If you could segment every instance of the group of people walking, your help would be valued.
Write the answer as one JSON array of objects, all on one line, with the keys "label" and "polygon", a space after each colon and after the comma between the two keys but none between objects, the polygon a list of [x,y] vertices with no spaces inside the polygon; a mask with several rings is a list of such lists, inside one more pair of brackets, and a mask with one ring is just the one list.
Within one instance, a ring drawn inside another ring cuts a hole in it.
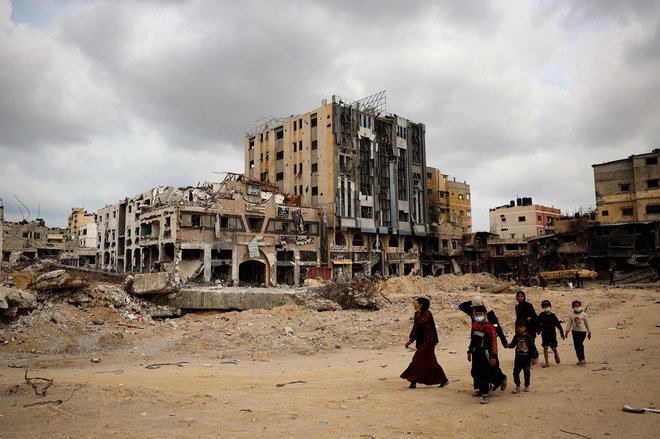
[{"label": "group of people walking", "polygon": [[[470,342],[467,353],[467,359],[471,364],[471,375],[473,379],[474,396],[480,396],[482,405],[489,403],[491,392],[498,389],[505,390],[507,386],[507,377],[500,368],[498,349],[498,338],[503,347],[515,350],[513,374],[515,386],[513,393],[518,394],[521,386],[520,373],[523,373],[524,392],[529,392],[532,365],[538,362],[539,354],[535,342],[537,334],[541,334],[541,345],[543,349],[544,361],[542,367],[549,367],[549,348],[553,351],[555,363],[560,364],[558,349],[557,329],[563,341],[570,331],[572,337],[577,358],[577,365],[585,365],[584,340],[592,338],[588,318],[582,307],[582,303],[578,299],[572,302],[572,312],[564,331],[557,316],[553,313],[550,300],[541,301],[542,312],[537,314],[532,304],[527,301],[524,291],[517,291],[516,296],[517,304],[515,308],[516,315],[515,334],[509,343],[494,311],[487,309],[481,296],[475,296],[470,300],[462,303],[457,307],[471,317]],[[450,382],[435,355],[435,345],[439,342],[429,300],[423,297],[413,298],[415,311],[413,327],[405,345],[406,349],[414,342],[416,346],[416,351],[408,368],[401,374],[401,378],[410,381],[409,388],[416,388],[417,383],[444,387]]]}]

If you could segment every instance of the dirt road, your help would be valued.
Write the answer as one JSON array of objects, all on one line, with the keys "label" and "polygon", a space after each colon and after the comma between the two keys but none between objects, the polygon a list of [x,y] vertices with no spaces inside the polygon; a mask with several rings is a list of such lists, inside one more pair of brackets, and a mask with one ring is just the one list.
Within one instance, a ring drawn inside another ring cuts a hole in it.
[{"label": "dirt road", "polygon": [[[10,343],[0,348],[0,438],[52,438],[275,437],[426,438],[478,436],[517,438],[653,438],[660,432],[660,413],[631,414],[621,411],[624,402],[636,407],[659,407],[660,378],[660,292],[654,290],[594,289],[581,291],[528,289],[528,299],[535,304],[548,297],[559,317],[566,317],[571,297],[578,296],[587,304],[594,338],[586,342],[587,366],[578,367],[570,340],[560,342],[561,365],[533,368],[531,393],[511,394],[513,351],[501,352],[502,369],[509,375],[509,389],[496,392],[489,405],[481,405],[472,395],[472,383],[465,354],[468,339],[467,318],[448,304],[469,299],[471,292],[429,294],[441,339],[436,353],[451,382],[447,388],[421,386],[411,391],[399,376],[413,355],[404,348],[412,311],[406,290],[386,309],[371,313],[341,311],[321,313],[287,307],[282,310],[188,316],[174,324],[162,321],[143,329],[120,327],[122,343],[115,347],[61,354],[29,353]],[[514,296],[510,294],[485,297],[486,304],[496,309],[510,338],[512,331]],[[26,367],[29,376],[54,380],[43,397],[25,382]]]}]

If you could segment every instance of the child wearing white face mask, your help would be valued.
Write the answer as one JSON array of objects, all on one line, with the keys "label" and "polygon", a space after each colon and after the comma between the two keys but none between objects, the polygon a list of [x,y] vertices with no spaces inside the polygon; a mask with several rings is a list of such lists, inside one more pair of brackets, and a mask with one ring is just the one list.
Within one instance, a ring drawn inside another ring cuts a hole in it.
[{"label": "child wearing white face mask", "polygon": [[578,300],[574,300],[572,303],[573,313],[569,318],[565,333],[571,332],[578,361],[576,364],[582,366],[586,364],[584,350],[584,338],[591,339],[591,333],[587,316],[582,307],[582,303]]},{"label": "child wearing white face mask", "polygon": [[565,338],[564,331],[557,316],[551,311],[551,304],[549,300],[544,300],[541,302],[542,312],[538,316],[538,331],[541,335],[543,351],[545,362],[541,367],[549,367],[548,352],[548,347],[553,350],[556,364],[560,364],[560,360],[557,347],[558,345],[556,330],[557,328],[559,331],[563,341]]}]

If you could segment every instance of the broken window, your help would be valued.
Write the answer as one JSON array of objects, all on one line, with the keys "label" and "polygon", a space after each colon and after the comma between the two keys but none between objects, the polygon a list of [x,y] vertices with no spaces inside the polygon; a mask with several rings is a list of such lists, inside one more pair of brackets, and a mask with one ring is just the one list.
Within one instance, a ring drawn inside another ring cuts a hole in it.
[{"label": "broken window", "polygon": [[659,180],[657,179],[649,179],[651,180],[647,180],[647,187],[650,188],[658,188],[659,186]]},{"label": "broken window", "polygon": [[317,116],[318,115],[314,114],[311,117],[311,121],[310,126],[312,127],[316,127],[317,125]]},{"label": "broken window", "polygon": [[355,248],[355,246],[361,247],[364,246],[364,240],[361,234],[356,234],[353,238],[352,244]]},{"label": "broken window", "polygon": [[247,218],[249,229],[253,232],[260,232],[263,224],[264,218],[259,216],[248,216]]},{"label": "broken window", "polygon": [[373,208],[368,206],[362,206],[361,209],[361,218],[369,219],[373,219]]},{"label": "broken window", "polygon": [[292,221],[276,220],[269,220],[266,230],[270,232],[282,234],[295,234],[296,232],[294,223]]},{"label": "broken window", "polygon": [[317,252],[315,251],[300,251],[299,254],[300,261],[312,262],[317,260]]},{"label": "broken window", "polygon": [[191,223],[192,227],[200,227],[201,225],[201,215],[192,214],[191,217]]},{"label": "broken window", "polygon": [[630,189],[630,184],[628,183],[624,183],[626,184],[620,184],[620,190],[623,191],[629,191]]},{"label": "broken window", "polygon": [[650,204],[648,205],[647,205],[645,209],[647,214],[659,214],[660,212],[660,205],[658,204],[653,204],[655,205]]},{"label": "broken window", "polygon": [[283,129],[279,129],[275,134],[276,134],[276,140],[283,139],[283,133],[284,133]]},{"label": "broken window", "polygon": [[311,166],[311,172],[313,173],[318,172],[318,165],[317,163],[313,163]]},{"label": "broken window", "polygon": [[646,165],[653,165],[658,163],[658,158],[656,157],[648,157],[650,158],[646,158],[645,161]]},{"label": "broken window", "polygon": [[[152,225],[150,224],[143,224],[141,225],[140,236],[150,236],[152,232]],[[114,240],[114,235],[113,238]]]},{"label": "broken window", "polygon": [[296,131],[297,131],[297,122],[295,119],[293,122],[293,130]]},{"label": "broken window", "polygon": [[294,141],[293,144],[293,152],[296,152],[297,150],[297,142]]},{"label": "broken window", "polygon": [[294,261],[294,252],[292,251],[277,251],[277,261]]},{"label": "broken window", "polygon": [[278,181],[282,181],[284,178],[284,173],[282,172],[280,172],[276,174],[276,180]]},{"label": "broken window", "polygon": [[524,216],[519,216],[518,219],[519,222],[524,222],[526,221],[526,217]]},{"label": "broken window", "polygon": [[403,211],[399,211],[398,217],[400,222],[409,222],[410,220],[410,218],[409,213]]},{"label": "broken window", "polygon": [[276,160],[283,160],[284,156],[284,152],[282,151],[276,153]]},{"label": "broken window", "polygon": [[609,214],[608,210],[603,210],[602,212],[602,216],[609,216]]},{"label": "broken window", "polygon": [[319,224],[317,223],[308,223],[306,222],[304,227],[305,231],[306,234],[311,235],[318,235],[319,233]]},{"label": "broken window", "polygon": [[318,194],[318,188],[317,186],[313,186],[312,189],[312,196],[317,196]]},{"label": "broken window", "polygon": [[232,230],[243,231],[244,229],[243,224],[240,217],[228,216],[221,216],[220,219],[220,229],[225,230]]},{"label": "broken window", "polygon": [[249,149],[254,149],[255,145],[255,138],[253,137],[249,139]]},{"label": "broken window", "polygon": [[255,165],[255,164],[253,160],[249,162],[249,165],[250,169],[254,169]]},{"label": "broken window", "polygon": [[623,216],[632,216],[633,214],[633,208],[622,208],[621,211]]},{"label": "broken window", "polygon": [[313,140],[311,143],[311,150],[317,150],[318,148],[318,144],[317,140]]},{"label": "broken window", "polygon": [[399,149],[399,159],[397,180],[398,186],[398,196],[399,200],[408,200],[407,173],[407,150],[403,149]]},{"label": "broken window", "polygon": [[397,236],[391,236],[389,240],[388,245],[390,248],[394,248],[394,249],[398,248],[399,243],[398,240]]},{"label": "broken window", "polygon": [[263,172],[262,174],[261,172],[260,179],[262,181],[268,181],[268,172]]}]

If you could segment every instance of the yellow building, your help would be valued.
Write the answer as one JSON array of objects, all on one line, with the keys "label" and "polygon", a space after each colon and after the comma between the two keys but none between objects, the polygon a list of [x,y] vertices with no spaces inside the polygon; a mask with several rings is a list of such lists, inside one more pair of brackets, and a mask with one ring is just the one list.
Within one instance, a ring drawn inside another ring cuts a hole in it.
[{"label": "yellow building", "polygon": [[429,209],[429,218],[430,222],[439,224],[448,223],[461,228],[464,233],[471,233],[472,219],[470,185],[465,182],[458,182],[454,179],[450,180],[448,175],[444,174],[437,168],[427,167],[426,175],[427,185],[427,193]]},{"label": "yellow building", "polygon": [[592,165],[594,172],[597,212],[601,223],[641,222],[646,221],[660,220],[660,149],[654,149],[651,153],[632,155],[628,158],[605,163]]},{"label": "yellow building", "polygon": [[83,208],[72,208],[72,212],[68,218],[67,227],[67,233],[77,237],[79,232],[80,226],[83,224],[94,224],[96,220],[95,214],[86,212]]},{"label": "yellow building", "polygon": [[429,234],[428,214],[426,205],[425,154],[425,125],[385,112],[385,94],[382,92],[358,101],[351,101],[335,96],[330,102],[323,100],[321,106],[304,114],[270,120],[245,135],[245,175],[275,185],[283,192],[301,197],[301,205],[320,209],[327,230],[322,261],[344,273],[377,273],[404,274],[420,268],[419,253],[422,238]]}]

